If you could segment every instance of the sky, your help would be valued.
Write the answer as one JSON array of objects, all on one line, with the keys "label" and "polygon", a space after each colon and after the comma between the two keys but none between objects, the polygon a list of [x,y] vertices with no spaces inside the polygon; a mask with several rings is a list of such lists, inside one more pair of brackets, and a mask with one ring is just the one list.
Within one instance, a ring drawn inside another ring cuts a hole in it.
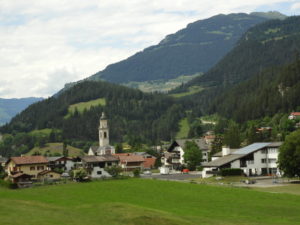
[{"label": "sky", "polygon": [[300,0],[253,0],[249,1],[239,0],[123,0],[20,0],[0,0],[0,98],[45,97],[49,97],[64,87],[65,83],[81,80],[102,70],[108,65],[122,60],[147,47],[157,44],[167,35],[184,28],[189,23],[221,13],[225,14],[241,12],[249,13],[255,11],[279,11],[287,15],[300,15]]}]

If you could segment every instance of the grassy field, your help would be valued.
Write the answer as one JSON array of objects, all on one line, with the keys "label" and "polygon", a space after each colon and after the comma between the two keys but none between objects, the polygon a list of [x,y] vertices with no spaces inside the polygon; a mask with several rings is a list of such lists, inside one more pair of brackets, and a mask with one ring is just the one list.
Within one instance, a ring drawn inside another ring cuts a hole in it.
[{"label": "grassy field", "polygon": [[76,183],[72,184],[46,186],[20,190],[9,190],[0,188],[0,218],[1,224],[10,225],[48,225],[53,224],[76,225],[83,224],[96,225],[174,225],[178,224],[186,225],[190,224],[213,225],[256,225],[260,224],[285,225],[289,224],[294,225],[300,224],[300,196],[287,194],[274,194],[245,189],[222,187],[165,181],[137,179],[102,181],[80,184]]},{"label": "grassy field", "polygon": [[86,102],[82,102],[74,104],[69,106],[68,111],[68,113],[66,117],[69,117],[73,112],[74,114],[76,107],[78,111],[80,113],[81,113],[85,110],[89,110],[92,106],[97,106],[99,105],[104,106],[106,105],[106,101],[105,98],[100,98],[98,99],[93,100]]},{"label": "grassy field", "polygon": [[204,91],[204,88],[199,86],[193,86],[189,87],[189,88],[187,92],[178,93],[174,94],[170,94],[170,96],[177,98],[183,97],[186,96],[195,94],[202,91],[203,89]]},{"label": "grassy field", "polygon": [[[56,153],[63,154],[63,143],[47,143],[45,147],[35,147],[29,151],[26,155],[32,155],[37,152],[38,152],[42,155],[45,155],[46,153],[54,155]],[[84,153],[82,150],[68,145],[67,147],[69,156],[71,157],[76,156],[80,156],[84,154]]]},{"label": "grassy field", "polygon": [[189,129],[190,129],[189,126],[187,118],[182,119],[179,123],[179,125],[180,129],[176,135],[176,139],[181,139],[186,138],[188,137]]}]

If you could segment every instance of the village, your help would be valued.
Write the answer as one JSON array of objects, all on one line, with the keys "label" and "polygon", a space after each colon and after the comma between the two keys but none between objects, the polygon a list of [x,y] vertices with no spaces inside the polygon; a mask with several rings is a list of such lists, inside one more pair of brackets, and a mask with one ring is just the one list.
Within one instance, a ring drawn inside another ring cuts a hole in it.
[{"label": "village", "polygon": [[[139,152],[117,153],[114,146],[110,145],[109,134],[109,120],[103,112],[100,117],[98,130],[99,134],[99,146],[91,146],[86,155],[76,157],[56,156],[47,156],[37,155],[13,157],[9,158],[0,157],[0,162],[7,176],[4,179],[11,182],[14,186],[19,188],[30,187],[36,183],[44,183],[59,182],[68,180],[81,181],[95,179],[101,179],[115,177],[120,174],[132,176],[155,177],[155,175],[161,175],[165,180],[171,174],[184,174],[193,173],[196,177],[207,178],[214,176],[219,176],[221,171],[226,175],[238,175],[249,177],[267,176],[272,178],[276,177],[280,177],[284,175],[278,166],[278,161],[279,149],[283,142],[258,142],[236,149],[231,149],[227,146],[223,146],[221,151],[211,154],[213,150],[212,146],[215,136],[210,132],[198,139],[182,139],[174,140],[171,144],[163,147],[159,146],[154,149],[162,156],[158,158],[146,152]],[[188,162],[185,152],[188,143],[192,143],[197,147],[196,151],[201,152],[201,160],[192,170],[187,166]],[[290,113],[289,119],[292,120],[300,117],[300,113]]]}]

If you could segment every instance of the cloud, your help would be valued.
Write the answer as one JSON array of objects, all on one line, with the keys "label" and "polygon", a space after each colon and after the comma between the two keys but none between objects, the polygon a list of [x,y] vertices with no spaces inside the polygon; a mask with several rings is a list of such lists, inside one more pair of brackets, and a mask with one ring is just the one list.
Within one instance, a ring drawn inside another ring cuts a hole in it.
[{"label": "cloud", "polygon": [[251,12],[263,5],[270,6],[270,10],[275,10],[272,5],[284,2],[294,8],[298,8],[298,3],[288,0],[254,0],[245,2],[238,0],[216,0],[212,1],[208,0],[131,0],[127,1],[121,0],[91,0],[87,1],[77,0],[53,0],[49,1],[29,0],[24,1],[16,0],[0,0],[0,97],[15,97],[38,96],[46,97],[53,94],[63,87],[65,83],[85,78],[103,69],[109,64],[122,60],[150,45],[156,44],[167,35],[185,27],[189,23],[221,13],[242,12]]}]

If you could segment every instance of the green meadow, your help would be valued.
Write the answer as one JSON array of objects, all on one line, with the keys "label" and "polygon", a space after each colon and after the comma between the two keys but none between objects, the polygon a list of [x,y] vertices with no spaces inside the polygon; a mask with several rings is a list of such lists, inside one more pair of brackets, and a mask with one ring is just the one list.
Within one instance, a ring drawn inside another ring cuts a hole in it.
[{"label": "green meadow", "polygon": [[106,101],[105,98],[101,98],[97,99],[85,102],[82,102],[70,105],[68,109],[68,115],[67,113],[66,118],[70,117],[75,111],[75,109],[77,109],[79,113],[83,113],[85,109],[86,110],[91,110],[89,109],[93,106],[100,106],[98,105],[104,106],[106,105]]},{"label": "green meadow", "polygon": [[289,224],[293,225],[300,224],[300,196],[289,194],[278,194],[261,192],[254,190],[216,186],[203,185],[166,181],[139,179],[128,179],[124,180],[116,180],[98,181],[87,183],[76,183],[45,186],[19,190],[11,190],[0,188],[0,224],[7,225],[46,225],[54,224],[75,225],[79,224],[94,225],[98,224],[109,225],[180,225],[196,224],[203,225],[252,225],[263,224],[282,225]]}]

